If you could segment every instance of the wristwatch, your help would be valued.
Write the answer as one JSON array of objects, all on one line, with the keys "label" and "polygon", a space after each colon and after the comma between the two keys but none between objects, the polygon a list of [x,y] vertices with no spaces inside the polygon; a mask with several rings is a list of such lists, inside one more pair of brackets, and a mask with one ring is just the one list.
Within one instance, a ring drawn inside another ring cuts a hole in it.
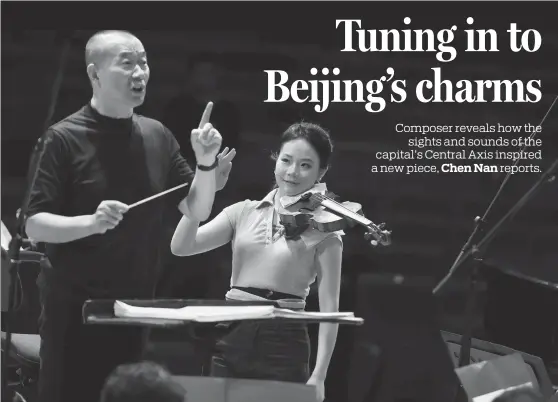
[{"label": "wristwatch", "polygon": [[213,164],[209,166],[198,164],[197,163],[197,168],[202,171],[210,171],[214,169],[218,166],[219,162],[218,158],[215,158],[215,160]]}]

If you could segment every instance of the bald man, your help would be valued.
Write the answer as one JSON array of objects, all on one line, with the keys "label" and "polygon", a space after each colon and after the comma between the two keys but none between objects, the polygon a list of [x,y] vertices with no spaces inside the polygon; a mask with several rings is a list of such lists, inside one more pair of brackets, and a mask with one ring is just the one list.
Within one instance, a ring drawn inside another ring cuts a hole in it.
[{"label": "bald man", "polygon": [[41,366],[38,402],[98,402],[103,381],[116,366],[138,360],[141,356],[145,336],[141,329],[82,324],[82,305],[86,299],[103,299],[152,298],[157,277],[164,196],[130,209],[131,204],[183,183],[189,183],[178,206],[179,211],[201,221],[206,220],[210,214],[215,192],[225,186],[235,151],[218,153],[222,142],[220,134],[208,122],[212,104],[208,104],[199,127],[190,133],[197,164],[195,173],[183,158],[173,134],[160,122],[134,113],[134,108],[144,102],[150,73],[145,50],[140,40],[130,33],[121,31],[104,31],[94,35],[86,45],[86,65],[93,92],[92,101],[76,112],[50,127],[44,135],[46,150],[32,190],[26,226],[27,235],[38,242],[46,243],[47,262],[43,265],[38,282],[42,306],[40,322],[41,348]]}]

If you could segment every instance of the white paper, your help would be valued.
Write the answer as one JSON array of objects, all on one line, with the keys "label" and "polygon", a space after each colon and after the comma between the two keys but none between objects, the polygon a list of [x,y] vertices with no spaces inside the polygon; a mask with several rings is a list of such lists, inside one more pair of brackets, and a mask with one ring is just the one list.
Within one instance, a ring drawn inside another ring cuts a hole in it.
[{"label": "white paper", "polygon": [[529,371],[529,367],[524,361],[519,352],[489,360],[471,364],[467,366],[458,368],[455,370],[467,394],[470,401],[477,402],[490,402],[505,391],[526,387],[531,387],[538,388],[536,378],[532,377]]},{"label": "white paper", "polygon": [[322,312],[308,312],[277,308],[271,305],[255,306],[188,306],[181,308],[160,308],[132,306],[120,301],[115,301],[114,306],[114,313],[116,317],[135,318],[152,318],[204,322],[232,321],[237,320],[284,318],[302,319],[307,318],[321,318],[326,319],[330,318],[344,320],[361,320],[355,318],[353,313],[349,312],[336,312],[332,313]]},{"label": "white paper", "polygon": [[472,400],[472,402],[491,402],[499,396],[507,392],[514,390],[525,388],[533,388],[533,384],[530,382],[524,384],[495,391],[490,393],[475,397]]},{"label": "white paper", "polygon": [[0,238],[1,242],[1,247],[6,251],[8,251],[10,242],[12,237],[11,234],[3,222],[0,221],[1,225],[1,234]]},{"label": "white paper", "polygon": [[141,318],[149,318],[172,319],[190,321],[210,322],[217,321],[247,319],[271,317],[273,312],[273,306],[188,306],[181,308],[162,308],[142,307],[132,306],[116,300],[114,307],[114,312],[116,317]]}]

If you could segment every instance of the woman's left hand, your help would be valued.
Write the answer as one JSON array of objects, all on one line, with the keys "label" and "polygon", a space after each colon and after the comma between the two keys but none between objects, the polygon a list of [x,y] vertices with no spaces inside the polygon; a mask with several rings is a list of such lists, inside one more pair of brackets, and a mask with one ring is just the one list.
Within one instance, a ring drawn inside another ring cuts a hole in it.
[{"label": "woman's left hand", "polygon": [[216,156],[219,162],[218,166],[216,170],[216,188],[218,191],[223,189],[227,183],[230,172],[232,168],[232,161],[237,153],[235,149],[230,150],[227,146],[223,151]]},{"label": "woman's left hand", "polygon": [[311,385],[315,387],[316,393],[316,401],[320,402],[324,401],[325,397],[325,386],[324,381],[313,377],[309,377],[311,378],[307,381],[307,385]]}]

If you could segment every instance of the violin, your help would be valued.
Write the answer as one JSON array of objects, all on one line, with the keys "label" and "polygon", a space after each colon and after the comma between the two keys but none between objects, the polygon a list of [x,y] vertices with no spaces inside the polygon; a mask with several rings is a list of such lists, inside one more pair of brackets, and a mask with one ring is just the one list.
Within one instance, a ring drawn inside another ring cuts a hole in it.
[{"label": "violin", "polygon": [[339,197],[333,193],[327,191],[325,194],[315,193],[310,193],[304,194],[292,207],[298,212],[292,212],[282,209],[279,214],[281,224],[285,227],[287,238],[297,236],[308,228],[313,228],[322,232],[333,232],[353,227],[358,224],[364,227],[368,231],[365,235],[366,239],[374,238],[381,245],[386,246],[391,244],[391,231],[385,230],[385,224],[376,225],[364,216],[361,204],[354,202],[347,201],[340,203],[335,200]]}]

